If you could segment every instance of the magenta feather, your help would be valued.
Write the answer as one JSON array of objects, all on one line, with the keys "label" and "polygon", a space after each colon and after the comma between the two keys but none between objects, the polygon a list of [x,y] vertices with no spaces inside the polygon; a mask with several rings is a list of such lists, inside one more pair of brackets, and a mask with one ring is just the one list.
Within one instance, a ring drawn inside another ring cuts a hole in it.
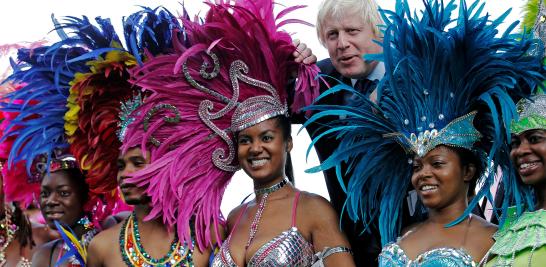
[{"label": "magenta feather", "polygon": [[[288,100],[287,82],[291,73],[298,72],[295,99],[291,108],[295,111],[311,103],[318,94],[318,82],[314,79],[318,72],[317,66],[296,63],[292,54],[296,49],[289,34],[279,29],[279,25],[295,22],[291,20],[277,21],[273,13],[273,2],[269,0],[254,1],[236,1],[234,5],[227,1],[217,1],[209,10],[203,23],[183,19],[186,40],[176,40],[174,46],[177,53],[153,57],[132,71],[133,83],[144,90],[148,96],[143,105],[135,112],[135,122],[129,126],[122,147],[123,152],[138,146],[151,153],[151,164],[133,175],[130,181],[145,188],[152,201],[152,210],[147,219],[161,216],[165,224],[172,226],[176,225],[180,239],[184,241],[190,241],[190,220],[194,218],[197,243],[201,249],[212,243],[211,232],[213,226],[216,231],[223,220],[220,209],[223,193],[234,173],[218,169],[212,162],[212,154],[218,147],[228,151],[228,144],[203,123],[198,114],[199,105],[206,99],[214,105],[210,112],[217,112],[226,106],[222,99],[203,92],[191,86],[181,71],[183,63],[187,64],[191,76],[199,83],[227,98],[233,98],[233,89],[230,81],[229,67],[232,62],[241,59],[249,68],[248,76],[271,84],[278,92],[283,103]],[[164,116],[173,117],[173,111],[162,109],[150,117],[148,130],[144,131],[143,124],[147,112],[159,104],[170,104],[176,106],[181,115],[181,122],[172,124],[163,120]],[[206,51],[214,53],[218,56],[221,67],[217,77],[210,79],[202,78],[199,74],[201,64],[206,61],[213,64]],[[265,92],[261,89],[241,82],[238,102]],[[214,125],[222,130],[230,129],[232,110],[224,116],[213,120]],[[162,144],[158,148],[148,142],[152,136]],[[299,8],[289,8],[277,17],[282,19],[289,12]],[[235,158],[231,165],[238,165]]]}]

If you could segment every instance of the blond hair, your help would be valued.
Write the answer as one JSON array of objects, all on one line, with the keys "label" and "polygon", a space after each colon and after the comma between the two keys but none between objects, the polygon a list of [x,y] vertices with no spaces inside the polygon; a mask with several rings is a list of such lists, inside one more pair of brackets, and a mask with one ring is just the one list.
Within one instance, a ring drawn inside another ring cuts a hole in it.
[{"label": "blond hair", "polygon": [[377,36],[381,36],[381,32],[378,26],[384,24],[379,13],[377,3],[373,0],[323,0],[319,8],[316,25],[317,35],[322,45],[325,45],[324,24],[326,19],[340,19],[349,14],[356,14],[360,16],[360,18],[354,18],[360,20],[373,26],[373,33]]}]

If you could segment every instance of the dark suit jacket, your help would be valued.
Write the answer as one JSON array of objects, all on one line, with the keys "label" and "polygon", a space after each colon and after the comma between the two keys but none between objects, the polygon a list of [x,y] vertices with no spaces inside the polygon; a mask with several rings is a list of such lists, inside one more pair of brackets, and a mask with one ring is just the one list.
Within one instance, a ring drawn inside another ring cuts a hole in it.
[{"label": "dark suit jacket", "polygon": [[[334,168],[324,171],[325,178],[331,202],[338,214],[342,216],[341,226],[348,238],[354,252],[354,256],[357,266],[377,266],[377,257],[380,252],[381,248],[379,233],[376,227],[372,228],[370,232],[366,232],[362,233],[363,227],[361,222],[352,222],[345,212],[342,214],[342,208],[346,198],[346,194],[343,191],[338,181],[335,172]],[[316,151],[319,159],[322,163],[333,153],[337,146],[337,142],[332,138],[323,138],[314,145]],[[351,80],[343,77],[335,70],[329,58],[317,63],[322,73],[342,81],[347,84],[351,85]],[[348,97],[345,93],[338,93],[322,99],[319,103],[335,105],[338,104],[346,104]],[[321,127],[326,120],[322,120],[308,125],[306,129],[312,139],[325,129]],[[296,114],[292,116],[292,122],[300,124],[304,122],[307,118],[302,114]],[[334,86],[338,83],[333,79],[325,78],[330,86]],[[328,88],[323,82],[320,89],[322,94]],[[375,88],[369,88],[370,90],[364,93],[370,93]],[[348,182],[345,178],[343,182]]]}]

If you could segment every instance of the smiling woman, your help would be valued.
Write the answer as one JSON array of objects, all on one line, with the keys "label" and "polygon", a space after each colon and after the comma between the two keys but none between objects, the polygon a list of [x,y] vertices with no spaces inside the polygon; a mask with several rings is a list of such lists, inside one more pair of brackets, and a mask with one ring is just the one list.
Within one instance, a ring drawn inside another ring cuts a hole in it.
[{"label": "smiling woman", "polygon": [[460,201],[467,201],[467,195],[474,195],[474,188],[477,180],[483,172],[482,163],[471,151],[461,148],[454,148],[441,145],[432,150],[423,157],[416,157],[413,161],[413,172],[411,180],[412,184],[425,206],[430,209],[440,210],[452,203]]},{"label": "smiling woman", "polygon": [[76,222],[84,216],[84,205],[88,198],[88,188],[83,175],[79,169],[75,168],[69,169],[60,169],[52,172],[44,177],[41,184],[40,199],[40,205],[42,213],[49,227],[55,229],[54,221],[58,221],[65,225],[72,227],[76,225]]},{"label": "smiling woman", "polygon": [[234,121],[243,120],[246,127],[235,133],[239,165],[253,181],[256,199],[241,205],[233,210],[228,217],[228,230],[230,234],[213,263],[214,267],[229,266],[258,266],[266,264],[273,266],[310,266],[317,259],[313,256],[314,251],[323,252],[318,254],[321,263],[332,266],[355,266],[349,254],[340,252],[350,252],[348,241],[339,228],[335,211],[324,198],[296,189],[286,178],[287,157],[293,146],[290,128],[290,121],[286,115],[276,116],[266,120],[256,119],[270,114],[266,111],[251,119],[234,117]]},{"label": "smiling woman", "polygon": [[546,240],[542,238],[531,238],[538,236],[543,236],[546,230],[546,129],[546,95],[540,93],[528,100],[523,100],[518,103],[519,121],[514,121],[511,126],[512,130],[512,144],[510,157],[518,175],[515,182],[521,186],[533,188],[535,195],[535,206],[524,206],[525,212],[518,216],[516,207],[509,208],[507,221],[494,237],[496,242],[489,252],[487,266],[540,266],[546,262]]},{"label": "smiling woman", "polygon": [[[88,186],[85,182],[85,178],[83,174],[76,166],[74,161],[65,160],[53,162],[52,168],[49,172],[42,180],[40,194],[40,208],[48,226],[52,229],[58,229],[57,223],[64,227],[68,227],[73,231],[74,237],[81,241],[81,245],[86,247],[97,232],[90,221],[88,215],[84,210],[84,206],[88,199]],[[66,249],[62,239],[56,239],[37,248],[32,259],[33,263],[38,264],[32,266],[55,266],[58,261],[66,254],[71,253],[71,250]],[[79,264],[78,259],[76,258],[72,260],[68,259],[70,264]]]},{"label": "smiling woman", "polygon": [[245,129],[235,134],[238,146],[238,157],[240,165],[247,175],[253,178],[255,188],[268,187],[277,182],[279,177],[292,176],[292,174],[288,174],[285,167],[287,163],[288,156],[293,146],[291,134],[290,121],[284,115],[267,120],[252,127]]},{"label": "smiling woman", "polygon": [[[470,215],[460,223],[447,229],[443,226],[455,220],[468,208],[468,197],[474,195],[474,187],[478,178],[483,174],[482,161],[471,151],[464,148],[452,147],[445,145],[439,145],[423,156],[416,156],[413,160],[413,172],[411,180],[412,184],[423,204],[428,210],[428,219],[405,230],[405,234],[397,242],[387,246],[382,255],[383,259],[388,258],[391,250],[400,249],[410,259],[424,258],[424,251],[431,254],[454,248],[456,253],[461,256],[464,261],[471,262],[484,256],[493,243],[491,236],[496,230],[496,226],[475,215]],[[429,250],[431,244],[445,248]]]}]

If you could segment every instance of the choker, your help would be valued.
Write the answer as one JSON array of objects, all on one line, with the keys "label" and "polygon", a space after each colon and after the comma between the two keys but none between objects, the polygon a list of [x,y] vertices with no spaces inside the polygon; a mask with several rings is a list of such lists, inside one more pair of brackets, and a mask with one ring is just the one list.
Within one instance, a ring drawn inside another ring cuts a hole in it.
[{"label": "choker", "polygon": [[255,195],[258,195],[269,194],[278,190],[285,186],[287,184],[291,184],[287,178],[284,178],[282,181],[267,188],[255,189],[254,191]]}]

